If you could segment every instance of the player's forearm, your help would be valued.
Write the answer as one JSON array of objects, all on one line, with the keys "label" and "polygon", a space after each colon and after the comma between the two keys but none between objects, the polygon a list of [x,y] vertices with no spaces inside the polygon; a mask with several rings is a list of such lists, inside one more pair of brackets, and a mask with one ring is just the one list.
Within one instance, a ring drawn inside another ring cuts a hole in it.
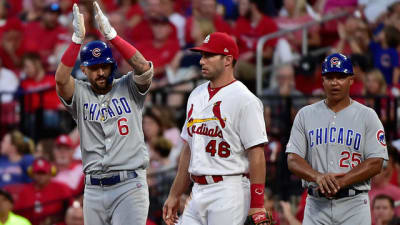
[{"label": "player's forearm", "polygon": [[61,87],[67,84],[71,78],[70,74],[71,74],[73,68],[65,65],[61,62],[60,62],[57,68],[55,76],[56,85],[60,87]]},{"label": "player's forearm", "polygon": [[266,170],[266,163],[264,154],[264,150],[262,146],[257,146],[247,150],[248,152],[249,166],[250,182],[253,184],[265,184]]},{"label": "player's forearm", "polygon": [[181,153],[180,156],[179,162],[178,171],[171,188],[169,195],[171,195],[177,197],[181,196],[184,192],[186,192],[191,182],[190,177],[190,175],[188,171],[191,152],[190,154],[190,149],[187,143],[185,143]]},{"label": "player's forearm", "polygon": [[135,74],[142,74],[150,69],[150,64],[136,48],[132,45],[119,36],[117,36],[111,40],[111,42],[121,54],[131,67],[135,70]]},{"label": "player's forearm", "polygon": [[294,153],[289,153],[287,158],[289,170],[297,176],[307,181],[314,182],[315,182],[315,178],[320,174],[312,168],[307,162],[307,161],[298,155]]},{"label": "player's forearm", "polygon": [[374,176],[380,172],[382,168],[383,160],[382,158],[371,158],[366,160],[347,173],[342,177],[338,178],[339,184],[340,182],[340,187],[343,188],[369,179]]}]

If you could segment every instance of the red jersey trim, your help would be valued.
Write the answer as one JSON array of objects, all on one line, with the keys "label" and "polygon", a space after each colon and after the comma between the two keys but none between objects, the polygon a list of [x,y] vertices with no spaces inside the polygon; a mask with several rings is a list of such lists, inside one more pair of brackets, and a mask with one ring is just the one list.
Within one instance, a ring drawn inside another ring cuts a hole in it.
[{"label": "red jersey trim", "polygon": [[211,100],[214,95],[220,90],[225,87],[235,82],[236,80],[235,78],[233,81],[227,84],[220,87],[215,88],[211,88],[210,86],[210,82],[208,86],[209,100]]}]

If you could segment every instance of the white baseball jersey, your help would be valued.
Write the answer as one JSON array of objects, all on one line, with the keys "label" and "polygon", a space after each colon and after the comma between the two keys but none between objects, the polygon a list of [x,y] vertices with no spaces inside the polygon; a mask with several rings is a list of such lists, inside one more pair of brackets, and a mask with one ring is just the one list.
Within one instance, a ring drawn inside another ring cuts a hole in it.
[{"label": "white baseball jersey", "polygon": [[244,84],[239,81],[234,82],[222,88],[210,99],[210,95],[208,89],[210,82],[206,82],[193,90],[189,97],[187,105],[187,116],[186,121],[182,130],[181,136],[189,144],[191,151],[191,157],[188,171],[192,174],[197,175],[230,175],[248,173],[248,169],[249,163],[245,149],[268,142],[263,114],[263,106],[261,102],[255,95],[250,92]]},{"label": "white baseball jersey", "polygon": [[[355,101],[344,109],[336,113],[329,109],[323,100],[305,107],[300,110],[296,116],[291,132],[290,139],[287,145],[286,153],[296,153],[307,161],[313,169],[321,173],[344,173],[348,172],[359,164],[367,159],[376,157],[388,160],[388,154],[385,141],[383,126],[374,110]],[[370,190],[370,180],[365,181],[352,186],[356,189],[362,191]],[[317,187],[317,183],[311,183],[303,180],[303,187]]]}]

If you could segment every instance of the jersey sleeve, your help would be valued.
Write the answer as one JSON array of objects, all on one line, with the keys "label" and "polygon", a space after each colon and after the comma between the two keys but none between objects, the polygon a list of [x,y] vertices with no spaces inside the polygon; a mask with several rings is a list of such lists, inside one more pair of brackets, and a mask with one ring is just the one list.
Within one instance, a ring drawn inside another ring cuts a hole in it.
[{"label": "jersey sleeve", "polygon": [[290,136],[289,141],[286,147],[286,153],[294,153],[304,158],[306,157],[307,141],[304,124],[304,111],[300,110],[296,116],[292,127]]},{"label": "jersey sleeve", "polygon": [[254,146],[268,142],[266,131],[265,122],[263,112],[263,106],[260,100],[257,99],[257,101],[251,101],[247,104],[242,107],[239,116],[239,133],[240,139],[246,150]]},{"label": "jersey sleeve", "polygon": [[189,98],[186,111],[186,115],[185,122],[182,128],[181,134],[181,138],[185,140],[187,143],[189,136],[187,131],[187,127],[188,115],[189,111],[191,107],[190,100],[190,96]]},{"label": "jersey sleeve", "polygon": [[70,103],[69,104],[57,93],[58,96],[63,105],[65,106],[67,110],[72,116],[74,120],[77,120],[77,114],[78,116],[77,107],[77,99],[81,88],[82,82],[82,81],[75,79],[74,78],[75,85],[74,92]]},{"label": "jersey sleeve", "polygon": [[365,141],[364,158],[366,159],[375,157],[382,158],[386,160],[388,160],[388,155],[385,138],[385,134],[383,126],[375,111],[372,109],[368,109],[368,113],[367,113],[365,118],[366,124],[366,136]]}]

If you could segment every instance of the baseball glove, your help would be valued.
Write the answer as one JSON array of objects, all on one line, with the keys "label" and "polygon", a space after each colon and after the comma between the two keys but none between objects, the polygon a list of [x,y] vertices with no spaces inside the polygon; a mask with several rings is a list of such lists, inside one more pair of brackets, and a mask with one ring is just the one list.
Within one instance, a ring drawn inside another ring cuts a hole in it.
[{"label": "baseball glove", "polygon": [[254,214],[248,216],[244,224],[245,225],[271,225],[275,224],[275,221],[274,221],[271,213],[269,212],[258,212]]}]

